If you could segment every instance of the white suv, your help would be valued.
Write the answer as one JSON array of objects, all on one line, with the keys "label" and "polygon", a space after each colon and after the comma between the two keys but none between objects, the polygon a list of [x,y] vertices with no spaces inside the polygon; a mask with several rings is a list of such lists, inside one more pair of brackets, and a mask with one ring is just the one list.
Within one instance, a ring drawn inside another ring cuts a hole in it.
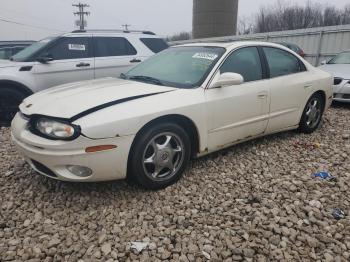
[{"label": "white suv", "polygon": [[31,94],[54,86],[77,81],[106,77],[116,77],[125,72],[135,65],[141,62],[150,56],[168,47],[167,43],[162,39],[151,32],[147,31],[127,31],[105,30],[79,31],[81,30],[54,37],[50,37],[37,42],[13,56],[10,61],[0,60],[0,125],[8,125],[18,109],[18,106],[23,99]]}]

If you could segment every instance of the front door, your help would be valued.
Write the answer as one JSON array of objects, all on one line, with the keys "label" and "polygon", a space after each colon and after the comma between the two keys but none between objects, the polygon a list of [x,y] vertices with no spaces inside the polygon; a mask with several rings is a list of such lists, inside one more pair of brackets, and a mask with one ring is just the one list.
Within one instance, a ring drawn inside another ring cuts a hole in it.
[{"label": "front door", "polygon": [[241,74],[244,79],[244,83],[240,85],[220,87],[222,88],[207,89],[205,93],[207,102],[208,128],[208,150],[212,151],[250,137],[259,135],[264,133],[267,125],[269,109],[269,89],[268,80],[265,80],[265,73],[262,66],[259,53],[257,47],[246,47],[235,51],[229,55],[221,67],[219,73],[232,72]]},{"label": "front door", "polygon": [[40,56],[52,57],[52,61],[45,63],[35,62],[32,70],[35,75],[35,80],[38,91],[51,87],[67,83],[92,79],[94,78],[94,59],[92,56],[91,43],[90,45],[91,37],[63,37],[56,42],[53,46],[49,47],[40,54]]}]

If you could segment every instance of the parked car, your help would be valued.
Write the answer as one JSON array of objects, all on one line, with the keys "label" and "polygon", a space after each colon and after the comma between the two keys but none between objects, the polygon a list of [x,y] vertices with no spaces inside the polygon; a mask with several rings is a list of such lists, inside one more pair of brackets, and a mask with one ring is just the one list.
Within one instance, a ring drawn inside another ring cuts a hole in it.
[{"label": "parked car", "polygon": [[62,84],[78,81],[104,77],[109,76],[117,76],[154,54],[168,47],[165,41],[151,32],[143,31],[121,31],[95,30],[93,31],[76,31],[56,37],[50,37],[35,43],[12,57],[11,61],[6,61],[0,62],[0,122],[9,123],[17,111],[20,103],[24,98],[36,92],[44,89]]},{"label": "parked car", "polygon": [[305,54],[306,55],[304,51],[297,45],[292,43],[282,42],[280,42],[276,43],[284,46],[290,49],[302,57],[305,58]]},{"label": "parked car", "polygon": [[0,41],[0,60],[7,60],[11,58],[14,55],[25,48],[34,43],[34,41]]},{"label": "parked car", "polygon": [[330,106],[332,99],[332,75],[315,68],[288,49],[276,44],[259,42],[237,42],[235,43],[203,43],[178,46],[170,48],[150,58],[120,77],[123,79],[107,78],[70,84],[40,92],[25,99],[12,123],[12,139],[33,169],[45,176],[60,180],[71,181],[99,181],[121,179],[129,177],[145,188],[154,189],[164,188],[178,180],[183,173],[191,157],[201,156],[247,140],[269,134],[299,128],[301,132],[312,133],[319,125],[324,111]]},{"label": "parked car", "polygon": [[323,61],[321,66],[319,68],[327,72],[331,73],[334,77],[334,95],[333,100],[340,102],[350,102],[350,50],[348,50],[339,54],[327,62],[328,61]]}]

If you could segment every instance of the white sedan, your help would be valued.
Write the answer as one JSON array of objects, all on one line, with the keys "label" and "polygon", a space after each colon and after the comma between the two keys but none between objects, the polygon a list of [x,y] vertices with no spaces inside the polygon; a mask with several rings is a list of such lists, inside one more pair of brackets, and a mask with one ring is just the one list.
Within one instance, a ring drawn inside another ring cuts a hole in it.
[{"label": "white sedan", "polygon": [[350,103],[350,50],[341,53],[336,56],[329,61],[323,61],[322,64],[319,68],[333,75],[334,77],[334,95],[333,100],[339,102],[345,102]]},{"label": "white sedan", "polygon": [[179,46],[170,48],[147,60],[130,71],[119,79],[108,78],[69,84],[38,93],[25,99],[12,123],[12,139],[33,169],[45,176],[66,181],[99,181],[129,178],[146,188],[153,189],[163,188],[177,181],[183,173],[191,157],[198,157],[250,139],[273,133],[300,128],[301,132],[312,133],[319,125],[323,114],[332,102],[332,76],[312,66],[292,51],[279,45],[261,42],[237,42],[235,43],[204,43]]}]

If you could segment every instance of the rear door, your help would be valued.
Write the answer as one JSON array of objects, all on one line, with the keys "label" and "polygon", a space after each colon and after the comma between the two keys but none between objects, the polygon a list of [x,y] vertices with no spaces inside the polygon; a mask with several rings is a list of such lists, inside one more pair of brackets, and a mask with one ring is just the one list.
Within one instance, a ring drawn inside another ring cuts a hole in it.
[{"label": "rear door", "polygon": [[94,46],[95,64],[95,78],[110,77],[119,77],[120,73],[125,73],[134,66],[142,61],[142,59],[138,57],[138,53],[136,48],[124,37],[114,36],[94,36],[93,39]]},{"label": "rear door", "polygon": [[91,37],[87,36],[72,36],[68,37],[64,37],[58,40],[51,46],[44,50],[39,56],[50,56],[54,60],[46,63],[35,62],[32,71],[34,74],[36,84],[39,91],[46,88],[72,82],[93,79],[94,77],[94,59],[92,55],[91,42]]},{"label": "rear door", "polygon": [[301,114],[308,98],[312,93],[314,82],[312,75],[306,68],[302,61],[293,54],[285,50],[272,47],[262,47],[266,58],[269,71],[270,80],[269,81],[271,98],[269,122],[267,128],[267,132],[272,132],[298,125]]}]

